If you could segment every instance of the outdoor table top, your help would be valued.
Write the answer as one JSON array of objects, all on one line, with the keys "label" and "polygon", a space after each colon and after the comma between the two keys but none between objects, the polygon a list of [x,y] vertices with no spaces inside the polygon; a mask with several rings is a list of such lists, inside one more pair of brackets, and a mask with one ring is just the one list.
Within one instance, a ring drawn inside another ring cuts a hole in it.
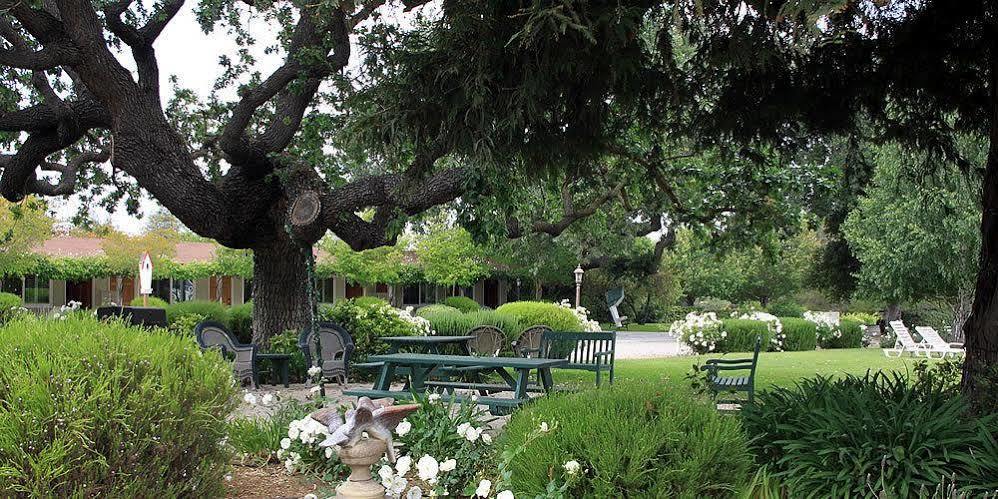
[{"label": "outdoor table top", "polygon": [[381,337],[380,339],[389,343],[410,344],[435,344],[458,343],[470,341],[476,337],[473,336],[393,336],[389,337]]},{"label": "outdoor table top", "polygon": [[523,358],[519,357],[495,357],[430,354],[394,353],[395,354],[376,355],[369,357],[371,361],[405,365],[433,365],[501,367],[516,369],[539,369],[555,367],[569,363],[566,359]]}]

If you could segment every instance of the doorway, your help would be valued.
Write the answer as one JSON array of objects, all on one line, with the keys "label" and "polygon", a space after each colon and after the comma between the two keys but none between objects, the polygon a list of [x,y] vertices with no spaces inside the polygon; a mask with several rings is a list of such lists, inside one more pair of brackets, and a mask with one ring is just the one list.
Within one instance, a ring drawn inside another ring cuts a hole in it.
[{"label": "doorway", "polygon": [[81,303],[81,308],[89,309],[92,308],[92,291],[93,289],[91,280],[86,280],[82,281],[66,281],[66,298],[67,302],[74,301]]},{"label": "doorway", "polygon": [[484,306],[494,309],[499,306],[499,282],[495,279],[488,279],[484,281]]}]

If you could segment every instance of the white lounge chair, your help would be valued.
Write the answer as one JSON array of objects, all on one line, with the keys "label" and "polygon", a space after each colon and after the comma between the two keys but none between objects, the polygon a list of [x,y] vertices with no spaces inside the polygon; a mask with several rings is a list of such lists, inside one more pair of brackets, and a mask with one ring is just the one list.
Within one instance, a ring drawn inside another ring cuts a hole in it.
[{"label": "white lounge chair", "polygon": [[924,343],[928,344],[926,351],[926,356],[931,356],[931,353],[939,353],[941,358],[945,358],[948,355],[957,355],[966,354],[962,343],[951,343],[944,340],[934,328],[926,326],[919,326],[914,329],[922,338]]},{"label": "white lounge chair", "polygon": [[[924,343],[915,342],[906,326],[900,321],[891,321],[890,325],[896,337],[896,341],[894,347],[889,349],[883,349],[885,356],[891,357],[894,352],[896,357],[901,357],[906,351],[912,356],[920,356],[928,350],[928,344]],[[925,356],[930,356],[926,352]]]}]

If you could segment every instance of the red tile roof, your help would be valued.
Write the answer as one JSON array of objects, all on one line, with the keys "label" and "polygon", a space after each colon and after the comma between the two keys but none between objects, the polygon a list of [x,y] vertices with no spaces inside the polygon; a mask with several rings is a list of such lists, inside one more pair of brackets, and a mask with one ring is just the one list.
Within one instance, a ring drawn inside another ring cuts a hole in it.
[{"label": "red tile roof", "polygon": [[[102,247],[102,239],[85,237],[69,236],[57,236],[43,242],[34,252],[55,257],[76,257],[99,256],[104,254]],[[176,245],[176,254],[173,260],[178,263],[209,262],[214,259],[216,244],[204,242],[181,242]]]}]

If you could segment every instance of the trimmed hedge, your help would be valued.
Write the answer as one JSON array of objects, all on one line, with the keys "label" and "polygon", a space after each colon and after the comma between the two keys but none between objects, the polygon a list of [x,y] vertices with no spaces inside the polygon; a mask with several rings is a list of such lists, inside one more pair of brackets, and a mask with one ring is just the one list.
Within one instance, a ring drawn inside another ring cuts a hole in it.
[{"label": "trimmed hedge", "polygon": [[806,351],[815,350],[817,346],[817,328],[815,323],[803,319],[791,317],[780,317],[780,321],[782,325],[782,331],[785,336],[783,348],[786,351]]},{"label": "trimmed hedge", "polygon": [[762,341],[761,351],[766,351],[771,342],[773,335],[770,331],[767,323],[761,321],[745,319],[726,319],[722,321],[722,330],[727,334],[723,341],[719,342],[718,351],[723,352],[752,352],[754,349],[756,337],[762,335]]},{"label": "trimmed hedge", "polygon": [[524,328],[539,325],[546,325],[557,331],[582,331],[582,325],[572,311],[557,304],[544,302],[530,301],[518,301],[504,304],[497,308],[497,312],[514,316]]},{"label": "trimmed hedge", "polygon": [[[557,488],[567,481],[564,463],[574,459],[581,464],[581,471],[564,496],[602,498],[641,497],[731,497],[746,484],[753,463],[738,418],[724,416],[685,390],[662,390],[659,385],[618,383],[612,387],[538,398],[525,408],[514,413],[497,442],[499,456],[507,456],[512,490],[516,497],[544,497],[552,480]],[[540,431],[541,422],[547,423],[548,432]]]},{"label": "trimmed hedge", "polygon": [[228,312],[224,304],[212,301],[196,300],[194,301],[177,302],[167,306],[166,310],[168,323],[172,323],[181,317],[187,315],[201,315],[207,320],[216,321],[228,325]]},{"label": "trimmed hedge", "polygon": [[841,334],[838,338],[831,338],[828,343],[824,348],[863,348],[864,329],[858,321],[845,320],[841,320],[839,327]]},{"label": "trimmed hedge", "polygon": [[221,443],[226,435],[226,418],[236,405],[236,390],[230,366],[217,352],[202,352],[192,340],[165,332],[130,328],[118,322],[101,323],[89,314],[75,314],[63,320],[20,319],[0,328],[0,412],[0,496],[7,497],[162,497],[222,497],[225,493],[223,477],[227,472],[231,452]]},{"label": "trimmed hedge", "polygon": [[143,298],[140,296],[135,298],[130,302],[130,306],[135,307],[141,307],[145,306],[151,308],[159,308],[166,309],[169,305],[166,301],[160,298],[152,296],[147,297],[147,304],[143,306]]},{"label": "trimmed hedge", "polygon": [[234,306],[228,309],[228,324],[231,331],[239,340],[240,342],[249,343],[252,339],[253,305],[252,301],[240,305]]},{"label": "trimmed hedge", "polygon": [[463,296],[454,296],[445,298],[442,302],[443,304],[457,309],[465,313],[478,311],[482,308],[477,302],[470,298]]},{"label": "trimmed hedge", "polygon": [[461,313],[461,311],[456,308],[447,305],[439,304],[432,304],[421,307],[416,310],[415,315],[426,318],[425,317],[430,314],[441,313]]},{"label": "trimmed hedge", "polygon": [[519,337],[524,328],[515,316],[500,312],[489,310],[482,310],[465,314],[458,311],[420,314],[430,322],[437,335],[464,335],[475,326],[486,325],[495,326],[502,330],[511,341]]}]

